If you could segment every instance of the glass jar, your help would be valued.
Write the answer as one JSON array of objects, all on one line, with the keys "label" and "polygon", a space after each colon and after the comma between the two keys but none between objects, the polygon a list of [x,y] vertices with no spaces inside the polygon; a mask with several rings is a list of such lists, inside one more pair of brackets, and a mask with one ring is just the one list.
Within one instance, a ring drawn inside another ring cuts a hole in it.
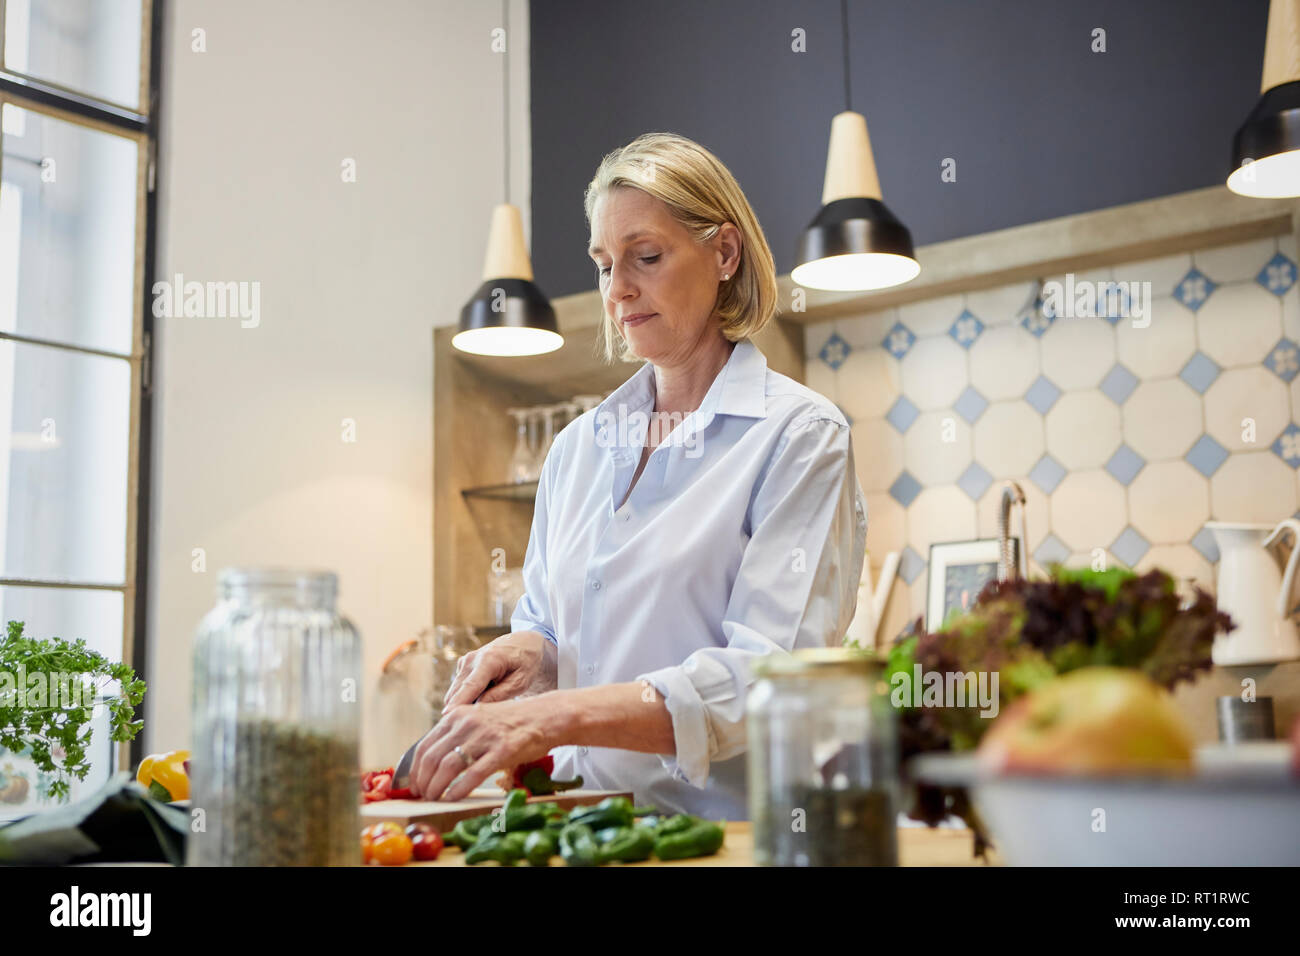
[{"label": "glass jar", "polygon": [[754,667],[758,681],[747,697],[748,784],[755,862],[761,865],[810,866],[897,866],[897,747],[895,718],[883,679],[884,665],[876,656],[846,648],[818,648],[763,656]]},{"label": "glass jar", "polygon": [[201,621],[195,640],[191,809],[196,813],[187,842],[187,865],[359,865],[359,810],[360,640],[353,626],[335,611],[336,576],[328,572],[228,569],[219,575],[219,602]]}]

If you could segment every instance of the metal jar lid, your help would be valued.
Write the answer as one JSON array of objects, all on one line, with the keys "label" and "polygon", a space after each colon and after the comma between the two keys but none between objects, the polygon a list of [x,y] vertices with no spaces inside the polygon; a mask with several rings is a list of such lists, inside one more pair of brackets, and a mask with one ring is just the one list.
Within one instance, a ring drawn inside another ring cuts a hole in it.
[{"label": "metal jar lid", "polygon": [[776,652],[768,654],[756,660],[752,666],[754,675],[758,677],[779,677],[796,676],[800,677],[847,676],[857,675],[867,677],[879,675],[884,669],[884,660],[874,651],[842,647],[825,647],[801,649],[788,653]]}]

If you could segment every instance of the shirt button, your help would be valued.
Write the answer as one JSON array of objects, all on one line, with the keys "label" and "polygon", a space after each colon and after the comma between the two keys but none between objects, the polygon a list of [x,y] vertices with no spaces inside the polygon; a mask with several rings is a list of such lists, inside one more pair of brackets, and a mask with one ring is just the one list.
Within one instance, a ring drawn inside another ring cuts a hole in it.
[{"label": "shirt button", "polygon": [[580,746],[579,750],[582,755],[588,755],[588,747],[584,746]]},{"label": "shirt button", "polygon": [[599,580],[592,580],[592,586],[593,590],[598,590],[601,588],[601,584]]},{"label": "shirt button", "polygon": [[586,671],[589,675],[594,673],[595,668],[595,664],[588,664],[586,667]]}]

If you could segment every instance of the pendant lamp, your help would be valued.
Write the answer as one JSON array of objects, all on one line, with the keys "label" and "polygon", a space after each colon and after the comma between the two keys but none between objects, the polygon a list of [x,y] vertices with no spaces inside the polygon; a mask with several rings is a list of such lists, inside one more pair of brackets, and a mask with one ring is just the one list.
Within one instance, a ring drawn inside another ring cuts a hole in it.
[{"label": "pendant lamp", "polygon": [[916,277],[920,271],[909,230],[884,204],[864,115],[851,110],[847,0],[842,0],[843,52],[846,110],[833,117],[821,208],[801,237],[791,278],[801,286],[836,291],[857,291],[879,289],[902,284]]},{"label": "pendant lamp", "polygon": [[1269,11],[1260,98],[1233,138],[1233,170],[1227,180],[1227,188],[1242,195],[1261,198],[1300,197],[1300,0],[1272,0]]},{"label": "pendant lamp", "polygon": [[[543,354],[560,348],[564,341],[558,330],[555,312],[549,301],[533,281],[533,272],[524,237],[520,210],[509,202],[509,128],[508,55],[503,50],[504,181],[505,202],[496,206],[493,213],[483,271],[483,282],[460,312],[459,332],[452,338],[452,345],[459,350],[482,355],[517,356]],[[503,0],[502,22],[508,24],[508,0]]]}]

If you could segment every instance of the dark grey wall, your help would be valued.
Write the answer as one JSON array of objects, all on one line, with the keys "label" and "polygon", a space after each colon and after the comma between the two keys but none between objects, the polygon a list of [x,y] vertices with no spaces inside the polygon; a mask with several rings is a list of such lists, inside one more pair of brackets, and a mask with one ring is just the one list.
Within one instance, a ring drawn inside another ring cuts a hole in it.
[{"label": "dark grey wall", "polygon": [[[852,105],[867,118],[886,202],[910,227],[918,245],[1221,183],[1228,170],[1232,134],[1258,95],[1268,0],[850,0]],[[588,231],[582,207],[583,191],[604,154],[646,131],[675,131],[703,143],[731,169],[757,212],[781,273],[790,271],[796,238],[819,207],[830,119],[844,107],[839,0],[531,0],[532,256],[538,283],[550,297],[595,289],[595,270],[585,253]],[[940,164],[948,156],[957,162],[957,182],[941,183]],[[1106,29],[1107,53],[1091,53],[1091,30]],[[791,30],[806,30],[807,53],[791,52]]]}]

